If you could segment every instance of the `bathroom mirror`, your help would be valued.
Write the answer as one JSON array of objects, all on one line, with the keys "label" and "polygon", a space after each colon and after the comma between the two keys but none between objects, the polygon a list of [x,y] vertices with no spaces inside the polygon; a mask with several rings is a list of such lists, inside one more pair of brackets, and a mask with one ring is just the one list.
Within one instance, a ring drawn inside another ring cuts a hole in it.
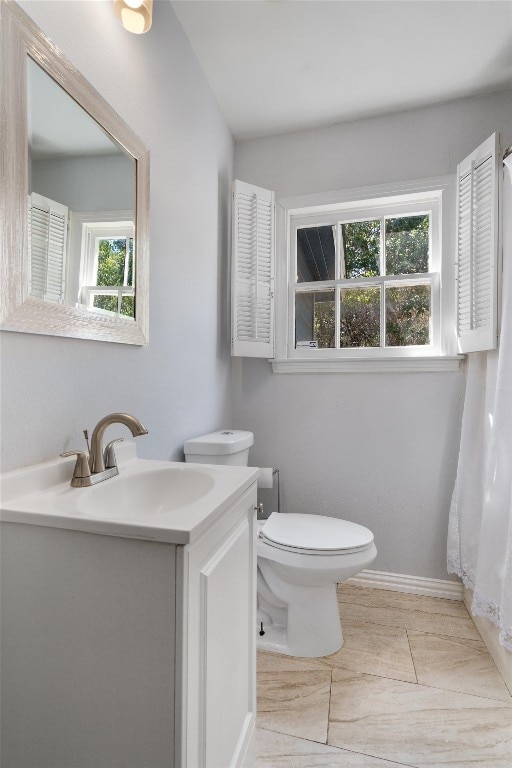
[{"label": "bathroom mirror", "polygon": [[1,121],[6,130],[1,149],[3,227],[2,232],[2,289],[0,313],[1,329],[134,344],[148,343],[148,265],[149,153],[134,133],[13,1],[1,0],[2,20],[2,60]]}]

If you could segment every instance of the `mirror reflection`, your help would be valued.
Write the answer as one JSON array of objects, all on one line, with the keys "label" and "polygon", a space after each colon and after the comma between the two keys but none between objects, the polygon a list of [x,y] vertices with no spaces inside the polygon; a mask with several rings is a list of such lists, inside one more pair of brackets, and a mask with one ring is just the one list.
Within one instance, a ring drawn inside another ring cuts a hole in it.
[{"label": "mirror reflection", "polygon": [[28,118],[29,190],[28,207],[29,213],[30,295],[44,301],[85,308],[92,312],[131,319],[135,319],[135,221],[136,161],[37,64],[28,56],[28,95],[27,108]]}]

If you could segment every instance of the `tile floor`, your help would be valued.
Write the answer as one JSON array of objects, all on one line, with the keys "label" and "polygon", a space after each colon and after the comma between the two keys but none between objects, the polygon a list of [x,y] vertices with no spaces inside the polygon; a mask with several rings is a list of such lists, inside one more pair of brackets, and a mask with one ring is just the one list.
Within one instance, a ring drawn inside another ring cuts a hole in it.
[{"label": "tile floor", "polygon": [[336,766],[346,768],[512,768],[512,698],[462,602],[410,595],[343,584],[338,593],[345,645],[338,653],[319,659],[294,658],[258,652],[257,768],[304,768]]}]

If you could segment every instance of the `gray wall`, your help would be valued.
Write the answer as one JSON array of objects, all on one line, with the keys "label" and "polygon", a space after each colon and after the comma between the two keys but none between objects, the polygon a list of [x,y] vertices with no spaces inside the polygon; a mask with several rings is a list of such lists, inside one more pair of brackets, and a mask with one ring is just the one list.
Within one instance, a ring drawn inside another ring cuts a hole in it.
[{"label": "gray wall", "polygon": [[494,131],[501,131],[503,149],[512,142],[512,90],[471,99],[462,99],[435,106],[337,125],[321,129],[293,133],[262,139],[239,141],[235,148],[235,172],[236,178],[272,189],[282,197],[431,177],[455,172],[458,162]]},{"label": "gray wall", "polygon": [[[228,271],[228,217],[233,155],[233,140],[170,3],[156,2],[154,12],[155,22],[149,33],[140,37],[126,32],[113,14],[112,2],[48,2],[21,2],[22,7],[140,137],[151,152],[150,343],[147,348],[6,332],[2,333],[2,445],[4,470],[44,460],[66,449],[83,446],[82,428],[92,428],[103,415],[118,410],[134,413],[149,428],[149,436],[138,439],[139,452],[146,457],[179,458],[184,440],[230,422],[230,369],[227,295]],[[113,432],[130,435],[122,426]]]},{"label": "gray wall", "polygon": [[[461,373],[277,375],[266,360],[236,359],[233,369],[234,426],[255,431],[255,443],[250,459],[252,464],[280,467],[284,511],[311,512],[341,517],[368,525],[374,532],[379,554],[373,569],[433,578],[446,578],[445,554],[448,513],[456,468],[465,376]],[[235,151],[235,177],[274,190],[282,197],[455,173],[457,162],[495,130],[502,130],[504,147],[512,141],[512,93],[508,92],[323,129],[237,143]]]},{"label": "gray wall", "polygon": [[31,163],[32,191],[68,206],[71,211],[98,211],[135,210],[135,164],[133,159],[121,154],[113,154],[84,157],[68,157],[36,160]]}]

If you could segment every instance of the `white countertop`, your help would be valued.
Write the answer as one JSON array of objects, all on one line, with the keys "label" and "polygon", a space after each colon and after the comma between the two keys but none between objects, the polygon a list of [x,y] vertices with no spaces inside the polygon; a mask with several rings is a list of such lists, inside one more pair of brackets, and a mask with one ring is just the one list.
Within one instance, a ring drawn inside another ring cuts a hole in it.
[{"label": "white countertop", "polygon": [[[0,476],[0,521],[52,527],[98,534],[143,539],[183,545],[194,541],[211,525],[214,520],[257,480],[258,468],[185,463],[138,459],[134,442],[127,441],[116,449],[120,474],[89,488],[72,488],[70,484],[75,458],[57,459],[5,473]],[[154,477],[160,490],[163,478],[168,484],[169,505],[159,497],[148,510],[143,498],[140,503],[133,496],[132,490],[143,476],[149,473],[149,487]],[[198,498],[189,502],[180,503],[173,499],[173,478],[177,479],[176,486],[200,480],[203,488],[198,490]],[[109,500],[108,514],[100,512],[105,499]],[[101,498],[102,504],[94,503]],[[130,503],[125,505],[123,497]]]}]

